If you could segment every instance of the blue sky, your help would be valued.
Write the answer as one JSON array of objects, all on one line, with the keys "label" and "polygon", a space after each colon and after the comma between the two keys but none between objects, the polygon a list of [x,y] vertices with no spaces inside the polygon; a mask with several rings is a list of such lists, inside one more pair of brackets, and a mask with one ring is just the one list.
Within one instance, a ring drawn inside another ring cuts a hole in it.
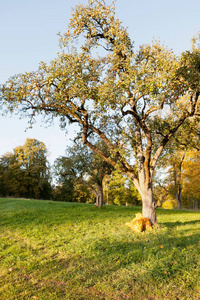
[{"label": "blue sky", "polygon": [[[65,32],[71,13],[71,8],[77,4],[77,0],[0,0],[0,83],[4,82],[13,75],[19,73],[36,70],[40,61],[49,61],[55,58],[59,50],[57,32]],[[117,15],[122,22],[127,27],[131,37],[135,42],[135,47],[145,43],[150,43],[153,38],[159,39],[166,45],[174,50],[176,54],[189,49],[191,39],[200,29],[200,0],[170,0],[166,1],[158,0],[116,0],[116,7]],[[27,120],[21,120],[16,116],[0,118],[0,155],[13,150],[14,147],[24,144],[26,138],[35,138],[45,143],[49,152],[49,160],[51,163],[60,155],[64,155],[66,146],[70,143],[70,139],[74,134],[73,128],[69,130],[68,135],[60,129],[58,123],[48,128],[42,125],[39,118],[37,124],[33,128],[26,131],[27,125]],[[87,4],[87,0],[79,0],[79,3]]]}]

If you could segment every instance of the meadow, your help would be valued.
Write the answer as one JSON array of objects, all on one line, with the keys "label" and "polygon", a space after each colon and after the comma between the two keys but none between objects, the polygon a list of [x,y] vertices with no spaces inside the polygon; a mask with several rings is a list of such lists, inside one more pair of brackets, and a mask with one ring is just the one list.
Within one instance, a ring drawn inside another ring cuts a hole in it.
[{"label": "meadow", "polygon": [[44,300],[68,299],[72,300],[87,299],[102,299],[110,300],[125,299],[140,300],[144,299],[153,300],[169,299],[180,300],[184,299],[191,300],[200,299],[199,273],[200,257],[200,212],[185,210],[171,210],[157,209],[157,215],[159,226],[152,231],[140,233],[134,233],[125,224],[133,219],[136,213],[141,212],[141,207],[109,206],[104,206],[100,210],[91,204],[70,203],[34,200],[6,199],[0,198],[0,300],[7,300],[35,299]]}]

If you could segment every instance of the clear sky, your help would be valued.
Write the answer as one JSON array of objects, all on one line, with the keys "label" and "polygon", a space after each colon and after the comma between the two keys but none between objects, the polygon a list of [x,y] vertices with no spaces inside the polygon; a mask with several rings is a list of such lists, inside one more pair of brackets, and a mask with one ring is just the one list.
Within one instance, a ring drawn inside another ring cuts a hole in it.
[{"label": "clear sky", "polygon": [[[0,83],[4,82],[10,77],[15,74],[36,70],[40,61],[49,61],[55,58],[59,50],[57,32],[65,32],[71,13],[71,8],[77,4],[77,0],[0,0]],[[200,0],[117,0],[116,5],[117,15],[126,27],[135,43],[135,47],[141,44],[150,43],[153,38],[159,39],[166,45],[178,54],[183,51],[190,49],[190,42],[192,37],[200,31]],[[60,155],[64,155],[66,146],[70,143],[70,140],[73,136],[74,130],[69,130],[68,135],[60,129],[58,123],[48,128],[44,127],[38,118],[37,124],[33,128],[26,131],[24,130],[28,127],[26,119],[21,120],[16,116],[10,117],[0,117],[0,156],[16,147],[25,143],[26,138],[35,138],[45,143],[49,152],[49,160],[51,163]],[[87,4],[87,0],[79,0],[79,3]]]}]

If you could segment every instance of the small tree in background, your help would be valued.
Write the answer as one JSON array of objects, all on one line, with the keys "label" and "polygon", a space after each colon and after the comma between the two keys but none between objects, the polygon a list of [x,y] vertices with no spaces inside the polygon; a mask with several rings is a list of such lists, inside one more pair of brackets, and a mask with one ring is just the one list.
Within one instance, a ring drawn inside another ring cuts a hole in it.
[{"label": "small tree in background", "polygon": [[74,143],[74,145],[67,148],[66,155],[65,157],[61,157],[56,160],[54,166],[55,173],[56,173],[60,182],[64,182],[67,178],[73,178],[74,186],[74,193],[76,190],[76,194],[78,194],[78,185],[80,189],[80,185],[87,186],[85,193],[88,187],[94,194],[96,198],[96,205],[100,208],[103,204],[103,182],[105,175],[110,174],[113,170],[112,166],[103,160],[100,156],[89,150],[86,146]]}]

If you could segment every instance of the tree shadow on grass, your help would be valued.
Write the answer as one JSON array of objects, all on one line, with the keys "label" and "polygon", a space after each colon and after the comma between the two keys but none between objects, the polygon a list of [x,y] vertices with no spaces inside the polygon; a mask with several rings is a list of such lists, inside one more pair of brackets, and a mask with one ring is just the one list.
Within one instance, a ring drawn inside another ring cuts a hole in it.
[{"label": "tree shadow on grass", "polygon": [[190,213],[194,214],[193,213],[199,214],[200,212],[199,210],[185,209],[169,209],[157,208],[157,210],[156,211],[161,214],[164,215],[171,215],[175,214],[173,215],[180,214],[192,214]]},{"label": "tree shadow on grass", "polygon": [[195,220],[191,221],[183,221],[167,222],[160,222],[159,224],[163,225],[169,228],[176,228],[177,226],[190,225],[200,225],[200,220]]}]

